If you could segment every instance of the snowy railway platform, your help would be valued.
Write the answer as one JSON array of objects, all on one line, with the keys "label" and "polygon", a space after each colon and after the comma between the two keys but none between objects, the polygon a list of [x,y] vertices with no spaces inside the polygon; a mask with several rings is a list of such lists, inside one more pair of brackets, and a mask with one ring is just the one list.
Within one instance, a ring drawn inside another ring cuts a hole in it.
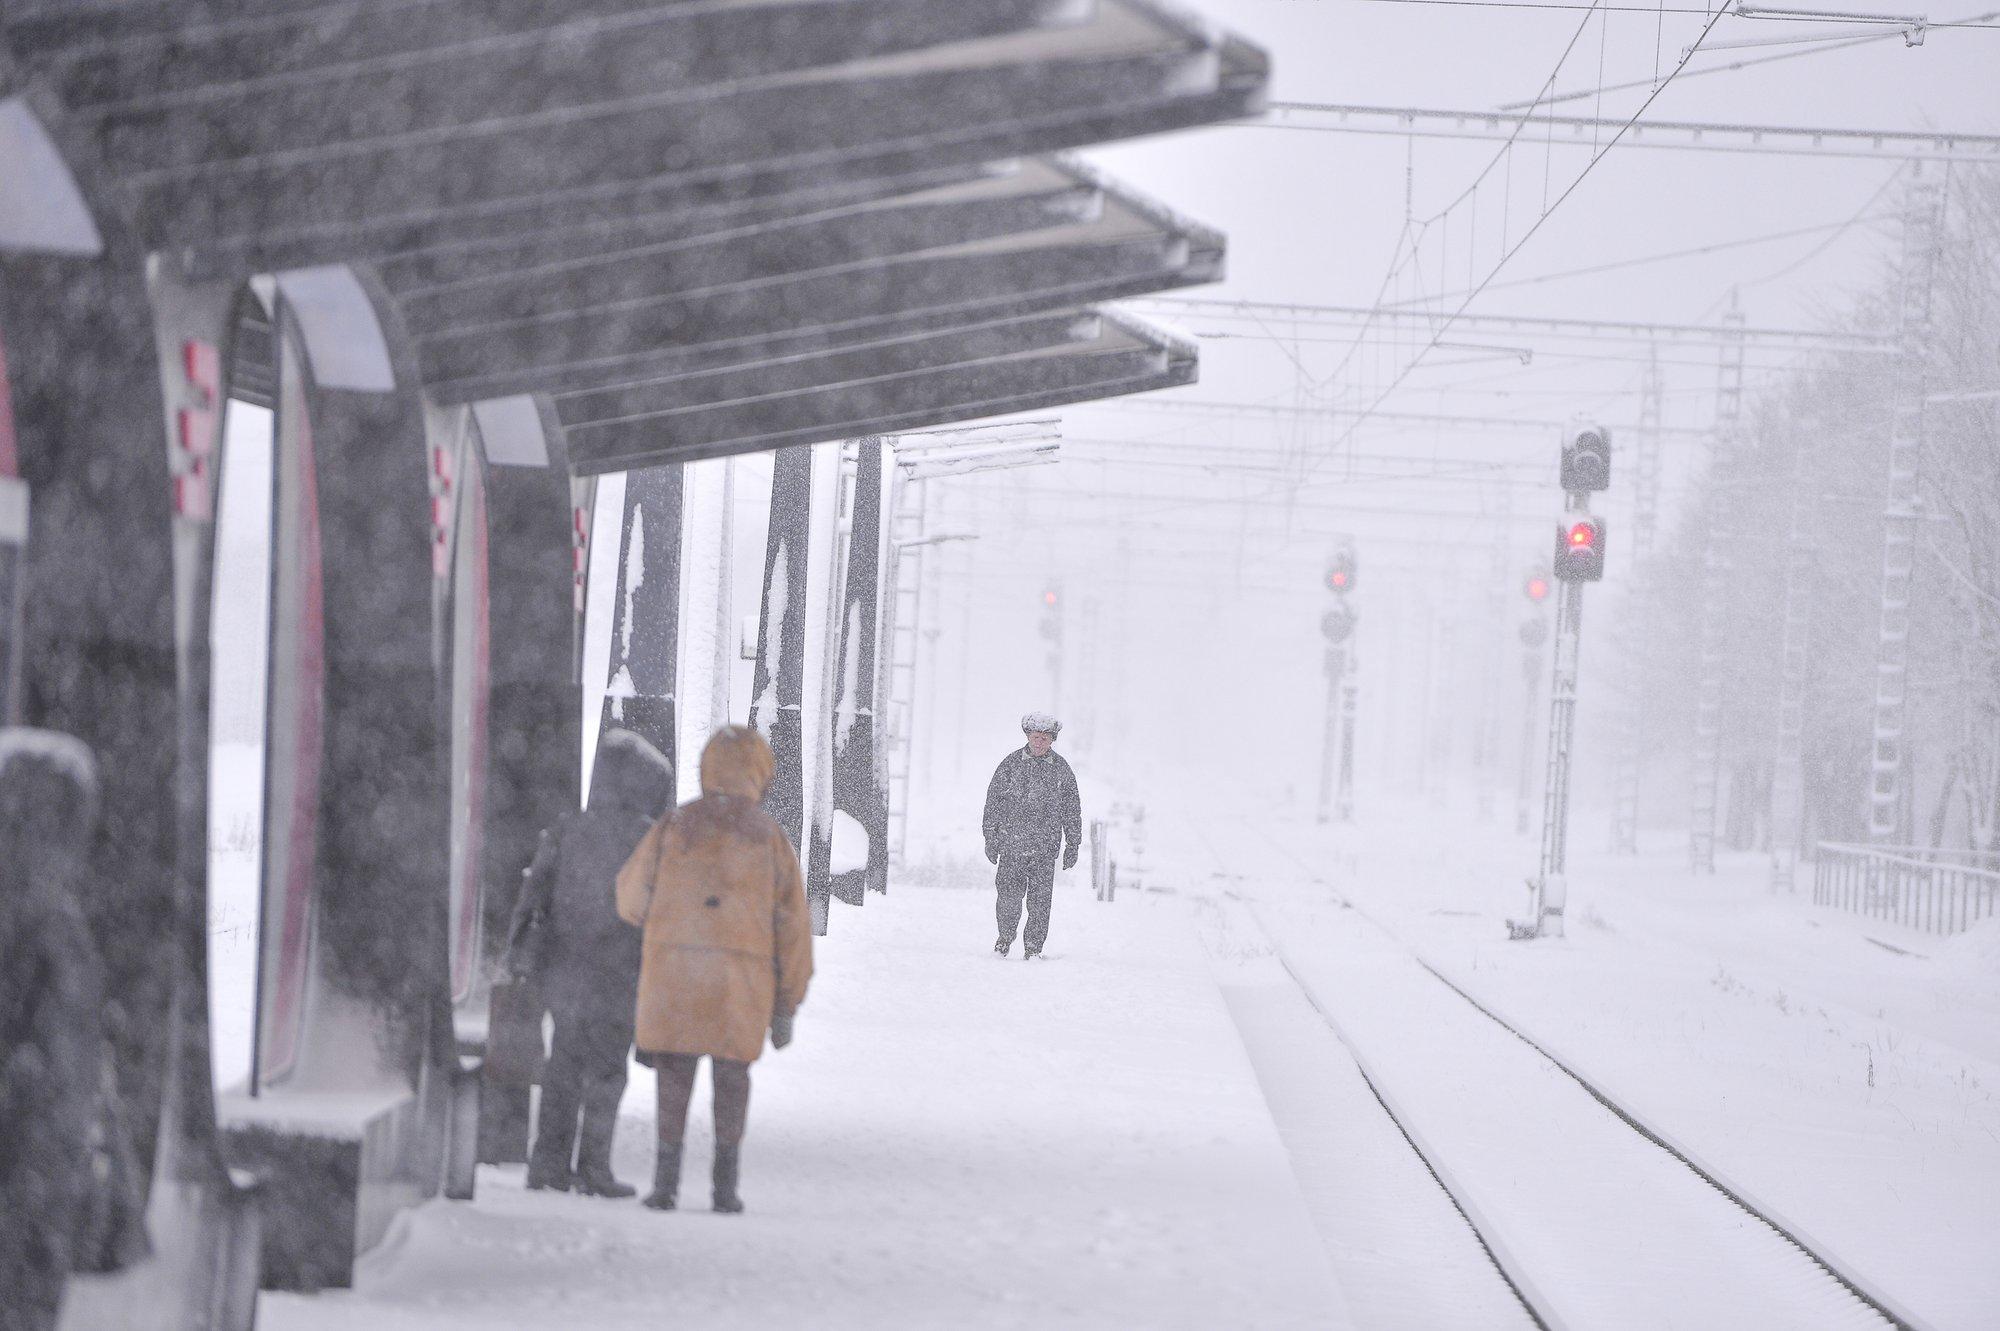
[{"label": "snowy railway platform", "polygon": [[[434,1201],[404,1215],[386,1243],[362,1262],[355,1290],[265,1295],[260,1325],[268,1331],[384,1331],[532,1327],[1345,1327],[1353,1323],[1182,899],[1134,892],[1101,906],[1077,880],[1059,886],[1049,957],[1032,963],[993,957],[990,888],[897,886],[818,942],[817,974],[792,1047],[757,1064],[743,1184],[748,1214],[726,1218],[707,1212],[706,1072],[691,1121],[682,1211],[657,1215],[634,1204],[524,1191],[521,1167],[482,1167],[474,1202]],[[619,1131],[615,1167],[630,1181],[651,1173],[653,1076],[635,1067]]]},{"label": "snowy railway platform", "polygon": [[[1507,943],[1511,839],[1467,830],[1450,846],[1423,842],[1418,811],[1367,840],[1252,810],[1163,820],[1147,888],[1100,905],[1074,880],[1061,885],[1048,961],[1001,961],[983,949],[992,897],[968,870],[953,887],[899,883],[820,944],[820,973],[793,1048],[759,1065],[741,1220],[523,1191],[518,1167],[484,1168],[477,1200],[415,1209],[346,1292],[266,1296],[264,1323],[281,1331],[556,1325],[860,1326],[1651,1327],[1991,1327],[2000,1292],[1989,1244],[2000,1228],[2000,1045],[1990,929],[1918,952],[1911,937],[1763,893],[1760,864],[1696,885],[1663,854],[1591,866],[1566,943]],[[650,1164],[650,1075],[638,1072],[627,1098],[617,1166],[637,1180]],[[697,1113],[688,1176],[699,1208],[708,1141]]]}]

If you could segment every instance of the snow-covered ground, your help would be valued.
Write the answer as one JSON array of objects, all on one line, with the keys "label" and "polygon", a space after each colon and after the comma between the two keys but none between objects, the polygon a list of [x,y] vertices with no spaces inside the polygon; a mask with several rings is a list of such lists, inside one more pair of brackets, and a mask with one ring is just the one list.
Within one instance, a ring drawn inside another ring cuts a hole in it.
[{"label": "snow-covered ground", "polygon": [[[1663,839],[1637,860],[1583,852],[1573,857],[1569,939],[1509,944],[1502,921],[1521,910],[1534,846],[1429,807],[1374,810],[1359,828],[1332,830],[1247,809],[1165,820],[1161,861],[1181,866],[1179,886],[1198,897],[1231,892],[1254,905],[1366,1052],[1378,1051],[1386,1080],[1441,1134],[1468,1172],[1501,1163],[1520,1213],[1501,1220],[1526,1248],[1562,1230],[1576,1175],[1611,1170],[1579,1136],[1549,1145],[1540,1133],[1556,1102],[1464,1076],[1481,1053],[1444,1026],[1473,1011],[1459,1000],[1425,1001],[1414,953],[1595,1079],[1717,1171],[1931,1326],[2000,1326],[2000,1100],[2000,940],[1991,924],[1955,940],[1907,933],[1810,905],[1809,880],[1797,896],[1771,896],[1762,858],[1743,856],[1709,879],[1691,879],[1679,840]],[[1598,1276],[1570,1254],[1540,1260],[1556,1285]],[[1681,1250],[1664,1232],[1649,1242],[1644,1261],[1671,1265]]]},{"label": "snow-covered ground", "polygon": [[[1059,887],[1048,959],[1034,963],[993,957],[990,889],[906,885],[856,911],[839,909],[792,1047],[757,1064],[743,1170],[747,1215],[721,1218],[707,1211],[706,1074],[692,1121],[681,1212],[661,1216],[627,1203],[524,1192],[519,1168],[483,1168],[474,1203],[433,1202],[404,1217],[385,1247],[367,1259],[356,1291],[265,1296],[261,1325],[274,1331],[396,1331],[401,1328],[737,1326],[886,1327],[1345,1327],[1350,1319],[1252,1069],[1181,899],[1137,893],[1100,905],[1075,876]],[[640,1183],[650,1174],[652,1074],[635,1066],[616,1157],[621,1175]]]},{"label": "snow-covered ground", "polygon": [[[1425,961],[1594,1080],[1923,1326],[2000,1327],[2000,925],[1949,940],[1897,931],[1768,892],[1762,859],[1727,860],[1714,878],[1691,879],[1678,840],[1663,838],[1640,857],[1575,856],[1568,940],[1507,943],[1503,919],[1520,910],[1533,844],[1429,807],[1365,809],[1359,826],[1335,829],[1214,796],[1197,806],[1152,808],[1145,889],[1097,904],[1076,874],[1061,883],[1048,962],[993,959],[985,865],[918,848],[888,897],[837,912],[795,1046],[758,1064],[745,1166],[746,1217],[708,1214],[706,1091],[698,1098],[680,1214],[522,1190],[519,1168],[483,1169],[476,1202],[433,1202],[404,1217],[352,1292],[266,1298],[263,1324],[284,1331],[553,1325],[1124,1326],[1507,1327],[1527,1319],[1458,1208],[1470,1211],[1518,1279],[1570,1327],[1825,1327],[1882,1323],[1775,1236],[1611,1118],[1576,1085],[1424,972]],[[650,1072],[635,1068],[617,1155],[622,1174],[642,1184],[650,1169]],[[1409,1130],[1460,1196],[1448,1196],[1403,1131]]]}]

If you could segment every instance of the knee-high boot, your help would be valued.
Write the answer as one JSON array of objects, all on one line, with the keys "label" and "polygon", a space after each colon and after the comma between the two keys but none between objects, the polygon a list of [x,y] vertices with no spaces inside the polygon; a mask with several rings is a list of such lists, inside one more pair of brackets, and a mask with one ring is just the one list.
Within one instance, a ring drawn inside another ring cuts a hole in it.
[{"label": "knee-high boot", "polygon": [[532,1190],[550,1189],[567,1192],[573,1184],[571,1161],[578,1125],[579,1097],[575,1079],[567,1069],[556,1067],[553,1060],[545,1072],[537,1114],[536,1132],[527,1175],[527,1187]]},{"label": "knee-high boot", "polygon": [[672,1143],[661,1142],[658,1147],[652,1192],[642,1202],[645,1207],[656,1210],[672,1210],[676,1208],[678,1184],[681,1170],[682,1145],[678,1142]]},{"label": "knee-high boot", "polygon": [[715,1212],[732,1214],[743,1212],[744,1205],[738,1193],[740,1145],[718,1145],[715,1150],[712,1177],[712,1207]]},{"label": "knee-high boot", "polygon": [[580,1135],[574,1179],[577,1191],[592,1196],[620,1199],[635,1196],[637,1189],[618,1180],[612,1172],[611,1161],[619,1101],[624,1087],[622,1070],[614,1077],[596,1077],[586,1084],[583,1098]]}]

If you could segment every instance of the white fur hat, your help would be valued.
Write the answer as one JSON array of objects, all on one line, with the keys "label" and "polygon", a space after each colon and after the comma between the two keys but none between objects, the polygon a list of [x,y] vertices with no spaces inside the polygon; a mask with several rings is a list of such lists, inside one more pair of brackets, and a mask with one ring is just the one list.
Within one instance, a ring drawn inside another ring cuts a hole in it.
[{"label": "white fur hat", "polygon": [[1060,734],[1061,722],[1051,715],[1037,712],[1030,712],[1021,718],[1021,727],[1024,733],[1044,732],[1054,737]]}]

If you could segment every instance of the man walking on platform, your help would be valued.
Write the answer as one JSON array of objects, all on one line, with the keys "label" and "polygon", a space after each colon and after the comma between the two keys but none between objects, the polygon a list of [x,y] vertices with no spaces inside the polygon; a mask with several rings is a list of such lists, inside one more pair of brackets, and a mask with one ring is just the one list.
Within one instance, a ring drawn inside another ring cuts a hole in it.
[{"label": "man walking on platform", "polygon": [[993,951],[1007,957],[1020,924],[1024,899],[1027,907],[1023,959],[1036,959],[1045,945],[1049,926],[1056,858],[1060,853],[1064,869],[1073,868],[1078,857],[1082,829],[1079,791],[1071,767],[1052,749],[1061,727],[1055,717],[1033,712],[1021,718],[1027,744],[1003,758],[989,783],[983,818],[986,857],[996,865],[998,938]]}]

